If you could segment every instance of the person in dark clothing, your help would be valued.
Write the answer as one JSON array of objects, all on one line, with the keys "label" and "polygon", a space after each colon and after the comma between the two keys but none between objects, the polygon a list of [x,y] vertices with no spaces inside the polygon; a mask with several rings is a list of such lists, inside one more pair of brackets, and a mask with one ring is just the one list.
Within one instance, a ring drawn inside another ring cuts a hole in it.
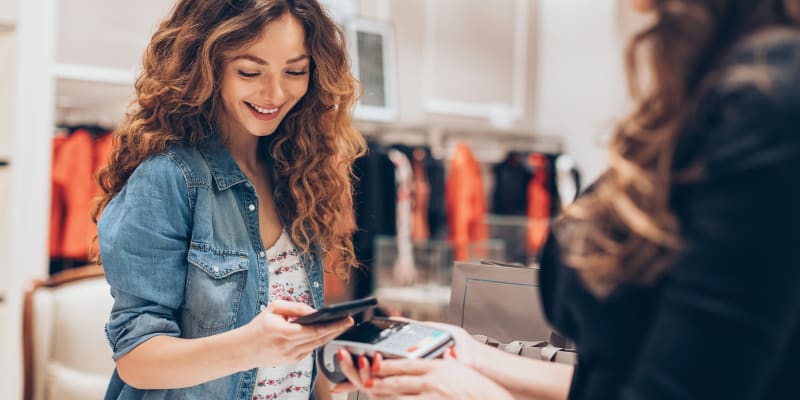
[{"label": "person in dark clothing", "polygon": [[[446,398],[659,399],[785,399],[798,397],[796,360],[800,358],[800,263],[796,249],[800,241],[800,133],[800,2],[796,0],[655,0],[634,2],[656,13],[654,23],[634,37],[628,52],[629,79],[637,106],[630,117],[619,125],[610,144],[610,168],[558,218],[544,252],[540,277],[544,312],[557,330],[575,341],[579,363],[572,367],[517,357],[478,344],[461,328],[449,327],[456,336],[458,359],[401,361],[376,358],[372,369],[355,370],[347,356],[342,364],[352,384],[375,397],[404,395],[438,399]],[[639,91],[637,62],[646,60],[647,91]]]}]

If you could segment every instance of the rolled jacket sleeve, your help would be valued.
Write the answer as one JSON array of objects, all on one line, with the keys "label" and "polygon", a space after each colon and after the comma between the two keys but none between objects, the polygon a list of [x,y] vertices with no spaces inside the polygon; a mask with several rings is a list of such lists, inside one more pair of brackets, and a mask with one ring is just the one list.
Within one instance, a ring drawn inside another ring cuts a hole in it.
[{"label": "rolled jacket sleeve", "polygon": [[143,162],[133,173],[122,190],[109,202],[98,222],[100,252],[107,279],[110,285],[114,303],[106,329],[107,336],[113,350],[115,360],[124,355],[148,339],[159,335],[180,336],[181,332],[178,322],[178,313],[183,301],[191,226],[190,196],[184,171],[167,155],[156,155]]}]

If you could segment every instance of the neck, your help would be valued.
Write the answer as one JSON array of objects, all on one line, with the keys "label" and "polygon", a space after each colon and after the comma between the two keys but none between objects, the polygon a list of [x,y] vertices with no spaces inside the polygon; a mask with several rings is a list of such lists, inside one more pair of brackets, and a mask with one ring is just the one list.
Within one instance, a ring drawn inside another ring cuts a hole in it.
[{"label": "neck", "polygon": [[250,134],[241,128],[237,129],[222,122],[219,127],[219,131],[225,146],[241,169],[247,172],[254,172],[260,170],[264,162],[263,157],[259,157],[258,147],[259,137]]},{"label": "neck", "polygon": [[258,137],[250,135],[245,136],[241,135],[230,136],[225,138],[225,145],[233,158],[236,162],[243,170],[252,171],[256,171],[260,169],[264,162],[263,157],[259,157],[258,148]]}]

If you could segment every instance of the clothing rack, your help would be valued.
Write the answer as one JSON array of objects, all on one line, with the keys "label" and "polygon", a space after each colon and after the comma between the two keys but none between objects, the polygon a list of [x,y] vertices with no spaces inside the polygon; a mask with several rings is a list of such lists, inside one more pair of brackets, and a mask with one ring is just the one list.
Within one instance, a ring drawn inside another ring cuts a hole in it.
[{"label": "clothing rack", "polygon": [[456,128],[446,130],[443,134],[442,138],[445,142],[460,141],[464,142],[468,144],[472,143],[489,144],[487,143],[501,144],[505,147],[516,150],[555,154],[563,152],[563,142],[560,137],[545,135],[537,135],[530,132],[502,130],[486,129],[477,130],[473,128]]},{"label": "clothing rack", "polygon": [[481,161],[496,162],[499,154],[504,154],[510,150],[526,151],[553,154],[563,153],[564,148],[562,138],[548,135],[537,135],[530,132],[494,129],[490,128],[480,129],[472,127],[420,125],[384,124],[376,123],[361,123],[356,126],[366,138],[372,138],[385,143],[395,143],[416,146],[425,146],[429,147],[434,158],[440,159],[446,158],[455,143],[462,142],[471,147]]}]

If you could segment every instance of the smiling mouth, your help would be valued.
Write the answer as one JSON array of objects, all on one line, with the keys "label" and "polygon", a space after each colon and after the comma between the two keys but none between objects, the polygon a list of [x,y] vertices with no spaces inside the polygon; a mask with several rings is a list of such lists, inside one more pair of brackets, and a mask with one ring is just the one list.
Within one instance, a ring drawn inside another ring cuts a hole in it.
[{"label": "smiling mouth", "polygon": [[263,108],[251,103],[247,102],[245,102],[250,108],[261,114],[266,115],[271,115],[277,113],[280,108],[281,107],[269,108]]}]

